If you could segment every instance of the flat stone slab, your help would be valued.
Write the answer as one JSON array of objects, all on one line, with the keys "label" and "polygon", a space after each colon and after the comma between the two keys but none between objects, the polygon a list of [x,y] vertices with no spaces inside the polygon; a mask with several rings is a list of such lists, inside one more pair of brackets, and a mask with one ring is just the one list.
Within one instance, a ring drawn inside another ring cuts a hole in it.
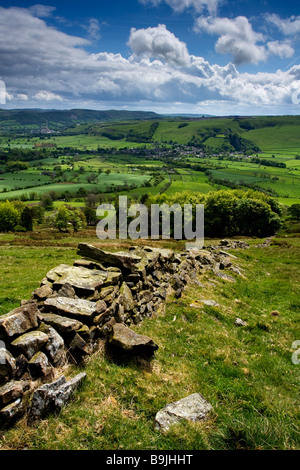
[{"label": "flat stone slab", "polygon": [[123,269],[127,270],[134,271],[138,270],[138,266],[142,259],[139,255],[138,257],[134,252],[125,252],[121,251],[113,253],[104,251],[92,245],[81,243],[78,245],[78,249],[77,253],[81,256],[95,260],[100,262],[105,266],[111,266],[116,267],[122,270]]},{"label": "flat stone slab", "polygon": [[68,381],[66,379],[64,375],[52,383],[44,385],[35,391],[32,398],[30,411],[29,414],[29,420],[34,421],[40,419],[44,419],[50,413],[55,411],[56,412],[60,411],[72,397],[79,386],[86,377],[86,373],[82,373]]},{"label": "flat stone slab", "polygon": [[24,381],[16,381],[12,380],[4,385],[5,386],[0,387],[0,407],[3,407],[16,400],[23,396],[24,392],[28,390],[29,386],[28,382]]},{"label": "flat stone slab", "polygon": [[0,338],[12,338],[23,334],[32,329],[37,328],[38,324],[37,318],[37,314],[39,313],[36,303],[31,303],[13,310],[7,314],[0,317]]},{"label": "flat stone slab", "polygon": [[32,331],[21,336],[14,340],[11,344],[14,348],[16,348],[19,352],[24,354],[30,360],[48,341],[48,336],[44,333],[40,331]]},{"label": "flat stone slab", "polygon": [[51,326],[61,334],[63,335],[65,334],[69,334],[75,332],[81,328],[82,328],[83,324],[82,322],[55,314],[49,313],[41,313],[40,316],[45,323]]},{"label": "flat stone slab", "polygon": [[118,323],[114,325],[112,329],[112,335],[110,339],[110,343],[115,346],[127,352],[137,352],[142,351],[147,353],[152,354],[158,349],[158,345],[149,337],[144,335],[140,335],[135,332],[123,324]]},{"label": "flat stone slab", "polygon": [[156,429],[164,431],[168,431],[172,425],[178,424],[183,420],[194,422],[200,421],[206,418],[209,413],[212,409],[212,406],[205,399],[201,394],[195,393],[183,399],[173,403],[167,405],[161,410],[156,414],[155,424]]},{"label": "flat stone slab", "polygon": [[32,291],[32,296],[36,299],[40,301],[42,301],[51,296],[53,293],[52,289],[48,285],[44,285],[40,287],[33,292]]},{"label": "flat stone slab", "polygon": [[121,278],[121,273],[117,272],[112,272],[93,270],[84,267],[72,266],[62,264],[48,272],[46,278],[52,283],[55,290],[58,290],[66,284],[68,284],[75,289],[76,294],[88,296],[94,294],[96,290],[100,290],[100,288],[105,286],[118,283]]},{"label": "flat stone slab", "polygon": [[217,275],[219,277],[224,280],[228,282],[235,283],[236,283],[236,280],[231,276],[227,274],[222,272],[218,272]]},{"label": "flat stone slab", "polygon": [[25,401],[22,400],[22,398],[18,398],[17,400],[3,408],[0,412],[0,422],[4,423],[6,426],[11,425],[11,423],[15,418],[20,417],[24,414],[26,410],[26,406]]},{"label": "flat stone slab", "polygon": [[97,306],[95,302],[88,301],[83,299],[73,299],[65,297],[58,297],[54,298],[49,298],[44,302],[44,306],[47,311],[51,311],[53,313],[57,313],[62,315],[80,320],[84,323],[87,322],[92,322],[92,318],[96,315],[97,311]]},{"label": "flat stone slab", "polygon": [[210,306],[213,307],[220,307],[220,306],[216,301],[208,299],[200,299],[202,300],[197,300],[190,304],[190,307],[196,308],[200,308],[204,305]]}]

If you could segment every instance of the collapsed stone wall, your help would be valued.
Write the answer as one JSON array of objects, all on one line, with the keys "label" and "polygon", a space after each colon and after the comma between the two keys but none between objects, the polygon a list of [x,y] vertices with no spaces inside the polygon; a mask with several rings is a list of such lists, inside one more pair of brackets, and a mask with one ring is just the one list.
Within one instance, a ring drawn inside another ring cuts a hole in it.
[{"label": "collapsed stone wall", "polygon": [[135,333],[129,326],[140,323],[145,317],[151,317],[164,306],[167,296],[171,293],[180,298],[186,285],[200,273],[210,270],[227,280],[235,280],[228,274],[224,273],[225,269],[241,275],[239,269],[232,264],[234,257],[223,250],[231,246],[226,241],[219,247],[178,253],[171,250],[148,247],[131,247],[128,252],[109,253],[91,245],[81,243],[78,247],[78,255],[82,257],[75,261],[73,266],[63,264],[49,271],[29,300],[22,301],[20,307],[0,317],[0,426],[9,426],[26,413],[30,421],[42,418],[50,411],[60,410],[70,398],[85,377],[84,372],[69,381],[60,372],[67,363],[77,364],[96,351],[100,341],[108,343],[117,353],[143,355],[150,358],[159,347],[151,338]]}]

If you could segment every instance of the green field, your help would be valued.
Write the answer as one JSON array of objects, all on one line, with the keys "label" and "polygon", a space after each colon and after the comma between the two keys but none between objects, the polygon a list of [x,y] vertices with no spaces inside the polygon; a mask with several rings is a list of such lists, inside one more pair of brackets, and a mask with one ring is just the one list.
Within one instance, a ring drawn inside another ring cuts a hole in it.
[{"label": "green field", "polygon": [[[53,191],[60,193],[67,191],[71,193],[75,193],[82,188],[88,191],[99,190],[103,192],[109,192],[115,187],[121,187],[125,185],[133,185],[140,186],[146,181],[150,179],[150,177],[145,175],[123,174],[111,173],[109,176],[101,175],[97,177],[97,182],[93,184],[89,184],[84,182],[68,182],[56,183],[38,186],[29,186],[25,185],[23,189],[15,190],[11,189],[9,192],[1,193],[0,195],[0,199],[4,200],[8,198],[16,198],[21,196],[25,193],[29,194],[35,192],[38,196]],[[3,184],[3,187],[7,187],[6,182],[0,184],[0,191]]]},{"label": "green field", "polygon": [[[210,271],[201,273],[198,278],[202,287],[191,281],[181,300],[169,296],[165,312],[132,327],[138,333],[150,336],[160,346],[150,368],[132,361],[116,363],[100,350],[81,366],[79,370],[87,373],[87,379],[74,398],[61,412],[33,425],[28,424],[26,417],[12,429],[0,432],[0,450],[153,450],[157,451],[220,450],[299,450],[299,412],[298,405],[299,383],[299,366],[292,363],[293,343],[300,336],[296,318],[299,314],[299,239],[283,232],[268,249],[255,248],[261,240],[247,240],[252,247],[247,250],[233,250],[232,255],[239,257],[236,261],[244,270],[246,278],[236,276],[236,283],[228,283]],[[30,234],[0,235],[2,281],[0,285],[0,315],[16,307],[36,289],[47,271],[60,263],[72,263],[77,258],[76,247],[79,242],[95,243],[94,229],[72,236],[46,230]],[[201,394],[213,405],[213,412],[205,422],[194,423],[182,422],[165,434],[155,430],[153,424],[156,412],[168,404],[196,392]],[[215,300],[221,307],[190,308],[190,304],[201,297]],[[112,242],[103,242],[103,247],[113,251],[121,248]],[[65,373],[72,378],[78,372],[78,368],[71,366]],[[236,327],[234,322],[238,316],[248,324],[244,327]],[[166,242],[163,246],[181,249],[181,245]],[[131,243],[124,241],[121,247],[127,250]],[[155,242],[155,246],[162,246],[162,242]],[[206,240],[207,244],[219,241]]]},{"label": "green field", "polygon": [[[77,196],[80,189],[89,192],[111,194],[126,190],[128,194],[140,197],[145,194],[154,195],[164,190],[169,194],[187,190],[204,193],[220,189],[230,189],[231,184],[246,188],[250,186],[266,192],[276,198],[279,202],[289,205],[300,202],[300,116],[284,116],[280,117],[227,118],[201,119],[158,118],[153,120],[138,120],[84,124],[64,129],[62,133],[43,136],[23,135],[0,135],[0,152],[27,151],[40,152],[41,158],[30,161],[30,168],[25,171],[10,173],[5,171],[6,167],[0,162],[0,199],[14,198],[35,193],[38,197],[51,191],[61,194],[67,191]],[[250,163],[251,156],[256,157],[268,164]],[[259,152],[251,152],[251,147],[260,148]],[[57,167],[61,170],[58,174],[54,174]],[[285,165],[285,168],[276,167],[277,164]],[[154,178],[164,177],[162,182]],[[239,150],[234,149],[231,145],[236,145]],[[15,152],[14,159],[18,158]]]}]

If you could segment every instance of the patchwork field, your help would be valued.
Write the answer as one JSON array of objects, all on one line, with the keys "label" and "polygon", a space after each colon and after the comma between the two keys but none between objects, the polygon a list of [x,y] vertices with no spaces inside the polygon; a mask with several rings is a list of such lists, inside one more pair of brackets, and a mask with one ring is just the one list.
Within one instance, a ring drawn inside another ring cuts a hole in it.
[{"label": "patchwork field", "polygon": [[185,190],[204,193],[233,187],[252,188],[268,193],[287,206],[300,202],[300,120],[298,116],[283,117],[190,119],[168,118],[80,124],[48,135],[18,135],[14,133],[0,135],[0,150],[15,161],[27,158],[24,153],[35,153],[39,156],[30,157],[28,170],[7,172],[7,166],[0,159],[0,200],[18,198],[31,199],[30,194],[35,193],[35,199],[53,191],[62,195],[66,192],[78,197],[90,192],[113,195],[124,191],[138,199],[146,194],[155,195],[165,191],[168,195]]}]

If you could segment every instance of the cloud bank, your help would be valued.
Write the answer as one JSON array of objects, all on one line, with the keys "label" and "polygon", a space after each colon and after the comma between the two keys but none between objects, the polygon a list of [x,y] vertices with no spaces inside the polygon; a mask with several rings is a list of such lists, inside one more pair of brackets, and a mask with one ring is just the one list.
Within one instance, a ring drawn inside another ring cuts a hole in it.
[{"label": "cloud bank", "polygon": [[[300,92],[300,64],[285,71],[279,70],[275,73],[240,73],[232,62],[225,66],[211,64],[203,58],[190,54],[185,43],[181,41],[162,24],[146,29],[131,29],[128,42],[132,52],[129,57],[105,52],[90,54],[85,48],[91,43],[86,39],[69,35],[47,25],[45,20],[34,15],[31,10],[20,8],[0,8],[0,78],[5,82],[7,89],[7,99],[11,106],[16,101],[42,107],[73,107],[77,105],[88,107],[129,106],[137,109],[146,106],[166,111],[176,105],[177,111],[188,108],[194,112],[208,110],[214,114],[230,114],[230,110],[252,107],[266,109],[296,105],[292,98]],[[293,53],[289,42],[282,43],[275,41],[263,45],[259,44],[264,38],[253,30],[245,17],[226,21],[219,18],[199,19],[197,26],[211,33],[220,35],[217,46],[219,51],[229,51],[240,64],[244,59],[255,61],[264,60],[265,55],[275,54],[287,57]],[[248,40],[248,50],[238,51],[238,43]],[[95,34],[99,32],[96,22]]]}]

